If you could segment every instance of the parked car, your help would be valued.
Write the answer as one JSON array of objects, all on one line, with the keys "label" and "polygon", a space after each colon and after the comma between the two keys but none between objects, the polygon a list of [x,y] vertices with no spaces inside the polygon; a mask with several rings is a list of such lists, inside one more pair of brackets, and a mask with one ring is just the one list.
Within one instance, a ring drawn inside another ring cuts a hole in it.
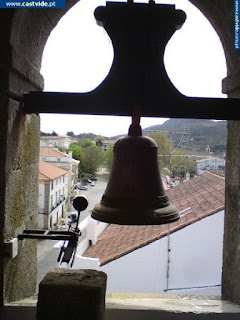
[{"label": "parked car", "polygon": [[68,222],[69,222],[73,223],[77,221],[78,213],[76,212],[71,212],[68,216]]},{"label": "parked car", "polygon": [[87,186],[81,185],[80,187],[79,185],[79,190],[88,190]]},{"label": "parked car", "polygon": [[95,181],[92,181],[90,185],[91,186],[95,186]]}]

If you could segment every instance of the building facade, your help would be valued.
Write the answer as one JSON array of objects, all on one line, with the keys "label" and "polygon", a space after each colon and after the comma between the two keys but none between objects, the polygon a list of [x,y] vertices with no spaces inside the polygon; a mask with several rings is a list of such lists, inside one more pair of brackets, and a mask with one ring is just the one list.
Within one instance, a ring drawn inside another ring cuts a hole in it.
[{"label": "building facade", "polygon": [[226,160],[222,158],[216,157],[208,157],[210,158],[206,158],[199,160],[195,160],[194,163],[195,174],[198,175],[199,175],[207,171],[208,170],[214,169],[215,170],[225,170]]},{"label": "building facade", "polygon": [[39,160],[39,192],[38,205],[39,209],[38,218],[38,224],[39,228],[48,229],[53,229],[59,223],[60,219],[64,217],[66,210],[66,203],[68,199],[68,172],[62,169],[48,163]]},{"label": "building facade", "polygon": [[55,148],[49,147],[40,147],[40,154],[39,159],[43,161],[51,164],[64,170],[68,172],[68,201],[67,199],[68,210],[72,209],[71,208],[71,204],[70,199],[72,200],[74,196],[74,184],[78,182],[78,168],[80,161],[76,160],[72,158],[72,152],[69,152],[69,154],[62,152]]},{"label": "building facade", "polygon": [[54,148],[61,147],[65,149],[68,149],[71,143],[76,142],[76,140],[69,136],[57,135],[59,136],[41,136],[40,139],[40,146],[43,147],[50,147]]},{"label": "building facade", "polygon": [[40,160],[50,163],[65,170],[71,170],[74,183],[78,181],[78,165],[81,162],[72,158],[72,152],[66,153],[60,151],[56,148],[50,147],[41,147],[40,145]]}]

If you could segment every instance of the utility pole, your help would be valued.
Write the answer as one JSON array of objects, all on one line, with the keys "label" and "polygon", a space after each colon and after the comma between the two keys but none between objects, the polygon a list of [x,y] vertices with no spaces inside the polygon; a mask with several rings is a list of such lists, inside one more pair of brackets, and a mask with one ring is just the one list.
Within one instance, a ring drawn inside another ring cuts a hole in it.
[{"label": "utility pole", "polygon": [[169,135],[170,140],[169,147],[169,164],[170,178],[171,180],[172,170],[172,155],[173,157],[172,150],[172,131],[170,131],[169,133],[170,137]]}]

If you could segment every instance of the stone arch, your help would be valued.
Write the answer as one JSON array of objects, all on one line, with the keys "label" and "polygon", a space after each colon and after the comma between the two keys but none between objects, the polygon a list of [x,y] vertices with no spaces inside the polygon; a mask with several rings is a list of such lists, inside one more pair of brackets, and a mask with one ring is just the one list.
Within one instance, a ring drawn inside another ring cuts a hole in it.
[{"label": "stone arch", "polygon": [[[32,90],[41,90],[43,86],[43,79],[40,73],[41,56],[46,42],[49,35],[60,19],[78,0],[68,0],[66,9],[31,9],[27,10],[15,9],[0,9],[0,25],[1,61],[0,88],[2,93],[0,97],[1,113],[0,122],[1,140],[0,167],[0,212],[0,252],[4,253],[4,241],[10,237],[14,237],[25,228],[32,228],[36,227],[37,205],[37,195],[36,186],[38,182],[37,170],[38,166],[39,120],[38,115],[23,115],[21,107],[21,95]],[[190,0],[195,6],[199,8],[211,23],[220,37],[225,53],[227,62],[228,76],[223,83],[223,90],[231,96],[239,97],[239,52],[233,49],[233,12],[232,3],[227,0],[223,0],[220,5],[218,0]],[[20,244],[18,257],[13,260],[0,258],[0,303],[16,300],[33,294],[35,290],[36,274],[36,244],[30,241],[26,244]],[[237,250],[237,239],[240,231],[238,227],[234,229],[230,227],[231,239],[225,241],[225,270],[223,274],[225,292],[222,296],[234,302],[240,303],[240,284],[234,278],[240,278],[240,265]],[[239,123],[229,122],[228,126],[231,139],[228,143],[228,151],[231,147],[230,159],[227,166],[228,173],[234,181],[226,181],[226,211],[228,216],[234,218],[226,221],[225,238],[228,238],[229,234],[226,230],[236,220],[240,208],[237,202],[239,186],[238,175],[231,175],[231,169],[232,163],[238,163],[240,152],[232,147],[239,141],[240,134]],[[235,172],[240,172],[240,164],[234,167]],[[234,277],[227,272],[227,267],[231,270]],[[227,199],[233,199],[232,203]],[[231,251],[231,255],[226,253]]]},{"label": "stone arch", "polygon": [[[66,8],[53,10],[39,9],[24,10],[18,9],[0,9],[0,41],[1,45],[0,86],[1,93],[0,97],[1,113],[0,121],[1,133],[0,138],[1,146],[0,165],[1,163],[0,174],[1,178],[0,185],[1,212],[0,219],[0,252],[4,254],[4,243],[7,239],[15,237],[25,229],[35,229],[37,225],[38,203],[38,176],[39,142],[40,123],[38,115],[25,115],[22,111],[22,95],[30,91],[43,90],[43,78],[40,73],[41,58],[48,36],[61,18],[77,1],[69,0]],[[0,304],[26,297],[35,293],[37,269],[36,241],[19,242],[19,254],[14,260],[0,258]]]},{"label": "stone arch", "polygon": [[[223,264],[222,281],[222,298],[236,303],[240,304],[240,295],[239,291],[240,285],[239,277],[240,273],[239,238],[240,231],[239,214],[240,210],[239,201],[239,193],[240,183],[239,174],[240,170],[239,159],[240,155],[238,146],[240,137],[240,123],[236,121],[228,121],[227,157],[226,165],[225,194],[225,209],[224,232]],[[234,15],[233,2],[225,0],[220,3],[218,1],[196,0],[189,0],[200,9],[210,22],[216,31],[222,43],[226,58],[227,68],[227,76],[222,83],[222,91],[230,97],[240,98],[240,51],[234,49],[233,39],[234,27],[233,29]]]}]

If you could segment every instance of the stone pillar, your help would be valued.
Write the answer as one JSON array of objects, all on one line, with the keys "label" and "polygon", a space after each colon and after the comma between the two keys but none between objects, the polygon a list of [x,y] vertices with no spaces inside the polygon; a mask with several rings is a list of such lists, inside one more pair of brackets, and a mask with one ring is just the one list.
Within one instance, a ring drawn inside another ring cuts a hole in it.
[{"label": "stone pillar", "polygon": [[67,0],[66,8],[49,10],[40,9],[23,10],[19,9],[13,10],[0,9],[0,108],[1,112],[0,121],[0,237],[0,307],[6,302],[17,300],[33,295],[36,290],[37,266],[37,240],[28,240],[20,242],[18,255],[14,260],[5,256],[4,243],[8,238],[15,237],[25,229],[33,229],[37,228],[38,206],[38,173],[40,120],[38,114],[24,115],[22,99],[24,94],[33,91],[43,90],[43,78],[40,73],[42,54],[48,36],[61,17],[75,4],[78,0]]},{"label": "stone pillar", "polygon": [[[17,258],[12,259],[4,255],[4,242],[10,238],[15,238],[26,229],[33,229],[37,228],[38,208],[38,172],[40,129],[39,115],[26,115],[23,111],[23,94],[32,91],[43,89],[43,79],[34,61],[30,56],[30,52],[34,54],[36,40],[31,40],[32,29],[21,31],[22,26],[29,26],[16,17],[21,11],[11,11],[12,23],[8,26],[1,26],[0,37],[5,44],[1,43],[0,102],[1,115],[0,120],[0,145],[1,149],[0,160],[0,238],[1,242],[0,251],[1,277],[0,281],[1,291],[1,304],[21,299],[32,295],[36,292],[37,272],[37,240],[26,240],[19,242]],[[0,25],[3,20],[0,16]],[[28,40],[32,45],[27,44]]]},{"label": "stone pillar", "polygon": [[[5,50],[9,51],[6,55],[8,61],[4,65],[4,72],[9,76],[2,81],[2,77],[0,75],[0,88],[2,84],[0,104],[1,114],[0,120],[1,134],[0,176],[1,202],[0,206],[2,223],[0,225],[1,234],[3,243],[10,238],[15,238],[25,229],[35,229],[37,225],[38,205],[38,170],[39,148],[39,116],[35,115],[25,115],[22,111],[22,105],[21,98],[25,90],[33,90],[39,88],[27,75],[31,68],[30,63],[26,60],[25,66],[16,64],[16,57],[20,57],[15,48],[9,45]],[[6,302],[17,300],[34,294],[36,289],[37,257],[37,242],[33,240],[19,242],[17,258],[11,259],[5,256],[3,263],[3,293],[2,300]]]},{"label": "stone pillar", "polygon": [[[222,298],[235,303],[240,304],[240,121],[228,121],[228,134],[227,145],[226,168],[226,185],[225,189],[226,193],[225,198],[226,200],[225,207],[224,236],[223,257],[222,288]],[[231,98],[240,98],[240,72],[232,77],[228,77],[223,80],[223,92],[227,94]]]},{"label": "stone pillar", "polygon": [[59,268],[55,268],[48,272],[48,273],[40,283],[37,307],[37,320],[51,320],[55,319],[60,320],[104,320],[106,286],[107,275],[103,272],[94,270],[72,270]]}]

